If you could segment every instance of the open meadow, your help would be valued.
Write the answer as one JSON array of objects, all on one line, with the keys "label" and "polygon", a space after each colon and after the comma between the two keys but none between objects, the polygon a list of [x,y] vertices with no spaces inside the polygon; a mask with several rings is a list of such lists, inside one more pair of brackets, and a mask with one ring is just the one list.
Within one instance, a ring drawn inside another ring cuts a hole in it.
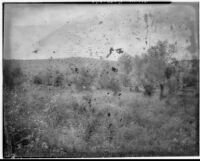
[{"label": "open meadow", "polygon": [[[15,80],[23,83],[12,88],[4,88],[4,143],[5,149],[4,153],[5,157],[9,157],[14,154],[18,157],[78,157],[139,156],[183,156],[198,155],[198,98],[194,89],[190,88],[167,95],[161,100],[159,90],[155,90],[154,94],[151,96],[144,94],[146,92],[142,88],[137,91],[133,91],[126,87],[116,91],[117,87],[111,88],[94,88],[87,89],[81,88],[83,84],[87,85],[87,80],[76,84],[75,82],[70,85],[62,79],[61,83],[49,85],[44,84],[37,76],[35,82],[31,80],[33,76]],[[83,78],[88,80],[88,76]],[[30,80],[25,79],[30,78]]]}]

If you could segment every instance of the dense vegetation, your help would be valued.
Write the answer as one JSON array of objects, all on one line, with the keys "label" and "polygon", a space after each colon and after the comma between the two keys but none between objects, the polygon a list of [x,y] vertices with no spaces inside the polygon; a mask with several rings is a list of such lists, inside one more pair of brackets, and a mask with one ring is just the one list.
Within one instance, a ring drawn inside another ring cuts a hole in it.
[{"label": "dense vegetation", "polygon": [[10,157],[14,155],[17,157],[71,157],[94,156],[152,156],[175,155],[198,155],[198,106],[199,94],[198,88],[199,60],[179,61],[173,58],[173,54],[176,53],[175,45],[160,41],[154,46],[150,47],[148,51],[140,56],[132,56],[126,53],[122,54],[117,63],[115,62],[100,60],[91,60],[87,59],[84,63],[83,58],[74,58],[67,62],[62,62],[63,66],[59,68],[57,60],[48,60],[46,66],[42,63],[42,67],[38,71],[36,61],[31,67],[31,62],[19,62],[12,60],[4,61],[3,81],[4,83],[3,102],[4,110],[4,157]]}]

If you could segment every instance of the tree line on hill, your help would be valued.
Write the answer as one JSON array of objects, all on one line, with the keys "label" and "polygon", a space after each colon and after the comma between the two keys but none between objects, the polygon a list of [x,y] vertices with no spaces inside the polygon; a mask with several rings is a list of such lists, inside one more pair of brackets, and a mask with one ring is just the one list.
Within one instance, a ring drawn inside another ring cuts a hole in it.
[{"label": "tree line on hill", "polygon": [[[181,61],[176,60],[173,56],[176,52],[176,48],[174,44],[170,44],[166,41],[158,41],[156,45],[152,46],[148,49],[146,53],[139,55],[132,56],[126,53],[122,54],[122,55],[118,60],[117,65],[114,65],[108,62],[103,62],[100,69],[96,67],[91,68],[86,65],[78,66],[78,64],[74,64],[70,66],[66,67],[66,73],[61,72],[57,69],[53,69],[50,63],[48,68],[44,71],[37,73],[33,77],[31,81],[33,84],[60,87],[66,87],[70,88],[74,85],[77,90],[81,91],[85,90],[100,89],[107,89],[112,90],[114,95],[124,89],[128,89],[136,92],[143,91],[145,95],[150,96],[154,94],[156,90],[159,90],[161,100],[167,91],[167,94],[172,94],[187,87],[190,87],[194,89],[198,89],[198,84],[199,60]],[[11,89],[25,81],[24,77],[19,65],[16,64],[14,65],[8,62],[4,62],[3,73],[3,79],[4,87]]]}]

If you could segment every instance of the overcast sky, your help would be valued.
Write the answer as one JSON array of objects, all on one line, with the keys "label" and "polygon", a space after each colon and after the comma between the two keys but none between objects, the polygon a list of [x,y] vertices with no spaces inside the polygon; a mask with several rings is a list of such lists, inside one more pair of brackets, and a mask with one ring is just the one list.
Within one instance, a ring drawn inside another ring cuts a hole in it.
[{"label": "overcast sky", "polygon": [[[134,56],[134,55],[144,53],[150,46],[155,44],[159,40],[167,40],[171,43],[176,43],[178,51],[175,56],[180,59],[189,59],[192,53],[194,55],[198,53],[198,4],[193,5],[189,4],[173,4],[151,5],[126,4],[120,5],[116,4],[112,5],[88,4],[5,4],[4,13],[4,58],[9,59],[47,59],[51,57],[56,58],[65,58],[74,56],[98,58],[102,57],[106,60],[106,56],[109,52],[110,47],[117,48],[122,48],[127,53]],[[113,53],[108,59],[113,60],[117,60],[119,54]]]}]

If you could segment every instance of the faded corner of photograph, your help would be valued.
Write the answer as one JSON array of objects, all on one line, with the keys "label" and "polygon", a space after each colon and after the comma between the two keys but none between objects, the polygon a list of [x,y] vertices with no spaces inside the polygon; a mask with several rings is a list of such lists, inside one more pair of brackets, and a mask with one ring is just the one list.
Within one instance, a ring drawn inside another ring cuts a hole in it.
[{"label": "faded corner of photograph", "polygon": [[84,3],[30,3],[4,3],[3,16],[3,158],[82,158],[123,157],[148,157],[199,156],[199,3],[168,3],[164,4],[140,3],[118,4],[106,3],[102,4]]}]

